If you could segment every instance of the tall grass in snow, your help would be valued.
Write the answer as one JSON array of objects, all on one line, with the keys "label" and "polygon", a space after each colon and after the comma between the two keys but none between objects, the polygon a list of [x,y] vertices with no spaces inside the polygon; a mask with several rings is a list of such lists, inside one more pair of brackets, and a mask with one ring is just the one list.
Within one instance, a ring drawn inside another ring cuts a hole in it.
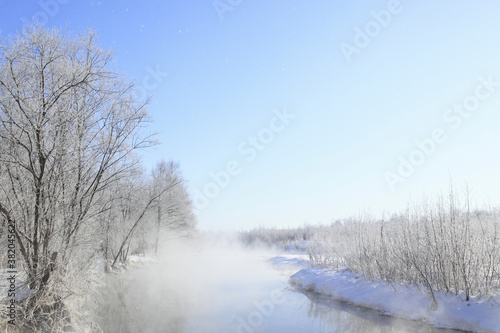
[{"label": "tall grass in snow", "polygon": [[350,219],[330,226],[317,228],[311,237],[314,241],[308,252],[311,260],[311,264],[337,269],[341,267],[357,272],[370,279],[382,279],[388,282],[403,282],[425,287],[434,299],[435,291],[444,291],[457,294],[464,293],[466,302],[473,296],[487,296],[496,294],[499,290],[500,258],[499,211],[495,210],[471,212],[467,198],[461,202],[452,192],[447,199],[441,198],[433,203],[425,202],[410,206],[407,210],[388,219],[380,220],[365,218]]}]

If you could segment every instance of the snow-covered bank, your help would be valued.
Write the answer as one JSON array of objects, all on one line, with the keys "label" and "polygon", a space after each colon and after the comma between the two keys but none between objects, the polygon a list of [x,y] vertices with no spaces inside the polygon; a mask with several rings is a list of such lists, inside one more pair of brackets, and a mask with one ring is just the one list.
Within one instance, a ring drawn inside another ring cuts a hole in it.
[{"label": "snow-covered bank", "polygon": [[268,260],[276,269],[285,270],[299,270],[303,268],[310,267],[310,262],[306,258],[306,256],[284,254],[279,256],[273,257]]},{"label": "snow-covered bank", "polygon": [[432,301],[429,295],[423,290],[401,284],[388,285],[385,281],[369,281],[347,270],[333,271],[321,268],[305,268],[291,276],[290,281],[297,286],[306,290],[330,296],[334,299],[347,302],[355,305],[379,310],[386,315],[421,321],[440,327],[445,327],[477,332],[500,332],[500,307],[493,302],[500,304],[500,296],[495,297],[491,303],[486,300],[472,300],[468,302],[462,302],[460,296],[448,295],[441,293],[436,293],[436,299],[439,307],[434,312],[430,308]]}]

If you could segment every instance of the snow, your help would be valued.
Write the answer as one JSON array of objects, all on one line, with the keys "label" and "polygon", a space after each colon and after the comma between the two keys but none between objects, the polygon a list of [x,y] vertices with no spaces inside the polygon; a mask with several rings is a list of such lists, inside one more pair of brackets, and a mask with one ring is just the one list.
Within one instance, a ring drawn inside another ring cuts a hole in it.
[{"label": "snow", "polygon": [[299,270],[310,266],[309,260],[305,259],[305,256],[288,255],[284,254],[284,255],[274,257],[268,260],[276,269],[285,270]]},{"label": "snow", "polygon": [[297,254],[307,254],[307,248],[313,244],[311,241],[294,241],[296,242],[291,242],[286,245],[284,249],[286,253]]},{"label": "snow", "polygon": [[131,268],[136,268],[148,263],[156,262],[156,256],[152,253],[148,253],[139,255],[129,255],[125,263],[121,262],[122,261],[117,261],[113,268],[111,268],[113,261],[112,259],[105,260],[102,258],[99,259],[93,270],[99,273],[104,273],[117,272]]},{"label": "snow", "polygon": [[151,263],[156,261],[155,256],[153,253],[148,253],[144,255],[129,255],[128,258],[128,263],[134,266],[142,265],[147,263]]},{"label": "snow", "polygon": [[345,270],[334,271],[321,268],[304,268],[290,277],[291,283],[303,289],[332,297],[337,300],[346,302],[359,306],[379,310],[381,314],[408,319],[423,321],[438,327],[452,328],[478,332],[500,332],[500,305],[500,296],[496,296],[490,301],[483,299],[472,299],[468,302],[461,301],[465,297],[442,293],[435,293],[438,307],[435,311],[431,311],[432,297],[423,289],[398,283],[389,284],[383,280],[371,281],[349,271]]}]

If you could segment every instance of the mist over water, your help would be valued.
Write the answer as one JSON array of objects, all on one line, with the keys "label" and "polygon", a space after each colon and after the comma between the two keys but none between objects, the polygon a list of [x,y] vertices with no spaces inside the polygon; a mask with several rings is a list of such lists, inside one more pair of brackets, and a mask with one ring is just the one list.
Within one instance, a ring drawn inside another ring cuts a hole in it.
[{"label": "mist over water", "polygon": [[207,331],[228,327],[234,320],[234,315],[240,310],[244,312],[247,302],[269,298],[266,288],[261,288],[276,282],[276,273],[269,269],[269,264],[263,261],[270,256],[260,251],[246,251],[237,246],[198,245],[193,243],[176,242],[163,248],[155,263],[151,263],[124,273],[108,275],[104,294],[98,321],[103,327],[105,332],[156,332],[161,329],[171,332],[190,332],[202,320]]},{"label": "mist over water", "polygon": [[240,333],[261,332],[425,332],[442,331],[414,322],[379,316],[377,312],[358,308],[310,293],[303,294],[289,285],[288,279],[296,270],[274,268],[267,260],[277,254],[270,250],[256,249],[246,249],[234,244],[201,243],[176,241],[163,249],[155,262],[117,274],[108,274],[95,320],[105,332],[116,333],[135,332],[139,333],[162,332],[236,332]]}]

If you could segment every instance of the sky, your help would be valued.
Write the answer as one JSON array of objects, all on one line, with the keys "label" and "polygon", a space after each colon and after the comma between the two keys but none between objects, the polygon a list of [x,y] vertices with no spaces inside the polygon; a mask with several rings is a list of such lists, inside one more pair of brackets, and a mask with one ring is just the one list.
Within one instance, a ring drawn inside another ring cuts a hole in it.
[{"label": "sky", "polygon": [[115,51],[117,70],[136,83],[144,94],[152,97],[149,111],[153,119],[149,130],[158,132],[159,146],[141,153],[145,169],[150,169],[160,159],[179,161],[195,206],[200,230],[240,230],[258,226],[293,227],[305,224],[329,223],[333,220],[367,213],[380,216],[405,209],[409,201],[419,202],[424,195],[432,199],[447,193],[451,181],[459,193],[468,186],[473,206],[498,206],[500,199],[500,44],[500,2],[491,1],[314,1],[280,0],[152,1],[0,0],[0,29],[3,36],[22,30],[23,21],[40,20],[47,26],[74,32],[97,31],[102,47]]}]

